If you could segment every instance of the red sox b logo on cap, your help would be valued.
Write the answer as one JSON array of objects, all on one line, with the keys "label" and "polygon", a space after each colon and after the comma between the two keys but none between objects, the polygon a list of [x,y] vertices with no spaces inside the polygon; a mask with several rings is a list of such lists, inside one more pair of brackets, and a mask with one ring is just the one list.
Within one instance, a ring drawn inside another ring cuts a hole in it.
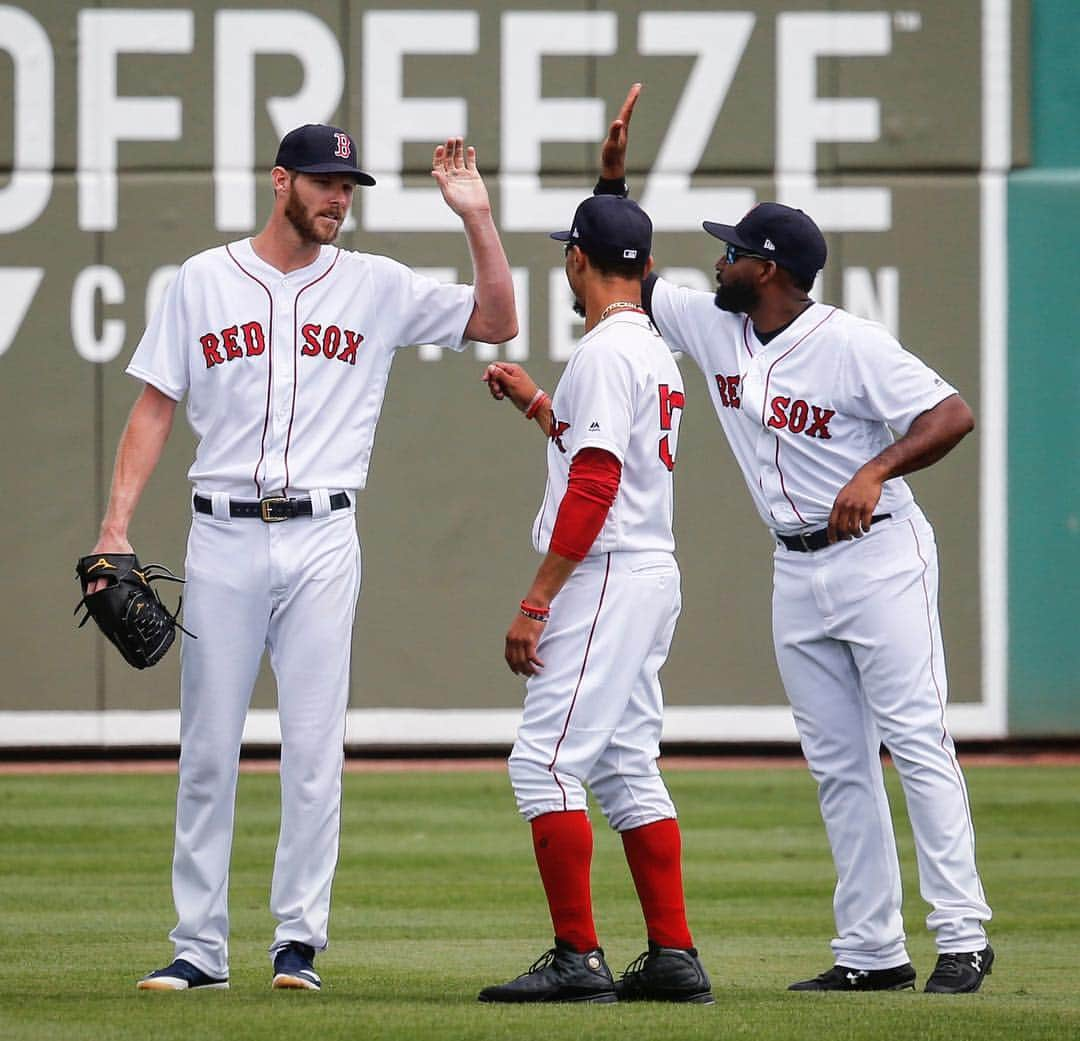
[{"label": "red sox b logo on cap", "polygon": [[351,151],[351,142],[349,137],[346,133],[340,132],[335,132],[334,136],[337,142],[337,147],[334,155],[346,160],[350,155]]}]

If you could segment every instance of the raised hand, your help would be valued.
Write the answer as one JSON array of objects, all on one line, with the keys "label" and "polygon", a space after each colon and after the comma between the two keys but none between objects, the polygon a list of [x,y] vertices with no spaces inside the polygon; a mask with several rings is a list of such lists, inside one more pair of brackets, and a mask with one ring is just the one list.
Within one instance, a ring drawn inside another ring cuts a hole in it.
[{"label": "raised hand", "polygon": [[462,137],[449,139],[434,149],[431,173],[438,183],[444,199],[449,207],[460,217],[490,214],[490,202],[485,185],[477,169],[475,147],[465,147]]},{"label": "raised hand", "polygon": [[608,134],[602,146],[601,159],[601,176],[607,179],[623,179],[625,175],[625,161],[628,142],[628,130],[633,111],[642,87],[642,83],[633,83],[615,120],[611,123]]}]

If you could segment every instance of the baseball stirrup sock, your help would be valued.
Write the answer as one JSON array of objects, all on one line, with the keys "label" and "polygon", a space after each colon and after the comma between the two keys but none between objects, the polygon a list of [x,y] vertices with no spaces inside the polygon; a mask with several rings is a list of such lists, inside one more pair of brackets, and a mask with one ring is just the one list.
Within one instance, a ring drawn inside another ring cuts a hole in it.
[{"label": "baseball stirrup sock", "polygon": [[592,829],[585,811],[568,811],[544,814],[531,821],[535,857],[548,901],[555,936],[582,954],[598,946],[591,904],[590,874],[593,845]]},{"label": "baseball stirrup sock", "polygon": [[681,863],[681,835],[676,819],[665,819],[621,833],[625,853],[644,914],[649,939],[663,947],[687,949],[693,946],[686,918]]}]

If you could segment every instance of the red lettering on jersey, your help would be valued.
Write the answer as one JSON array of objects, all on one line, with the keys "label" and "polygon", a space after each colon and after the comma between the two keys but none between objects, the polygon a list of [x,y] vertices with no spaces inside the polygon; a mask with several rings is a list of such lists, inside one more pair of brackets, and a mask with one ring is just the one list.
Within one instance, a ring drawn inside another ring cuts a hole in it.
[{"label": "red lettering on jersey", "polygon": [[561,437],[570,427],[569,423],[558,420],[552,412],[551,422],[549,430],[549,437],[556,445],[561,453],[566,454],[566,449],[562,442]]},{"label": "red lettering on jersey", "polygon": [[347,345],[338,356],[338,360],[353,365],[356,363],[356,353],[360,343],[364,340],[364,336],[351,330],[344,330]]},{"label": "red lettering on jersey", "polygon": [[807,428],[805,432],[807,436],[817,437],[821,439],[831,439],[831,435],[828,429],[828,424],[832,417],[836,414],[835,410],[829,409],[823,409],[816,406],[812,406],[813,417],[811,425]]},{"label": "red lettering on jersey", "polygon": [[725,407],[737,409],[741,406],[739,392],[740,376],[727,376],[717,373],[714,377],[721,402]]},{"label": "red lettering on jersey", "polygon": [[324,355],[328,358],[333,358],[336,354],[341,341],[341,330],[335,325],[328,325],[323,335],[322,350]]},{"label": "red lettering on jersey", "polygon": [[835,410],[809,405],[804,399],[796,399],[793,403],[790,397],[776,395],[770,403],[772,414],[766,424],[775,429],[789,429],[793,433],[823,439],[832,439],[828,428],[829,422],[836,413]]},{"label": "red lettering on jersey", "polygon": [[243,353],[238,343],[238,335],[239,331],[237,326],[234,325],[222,330],[221,335],[227,358],[231,360],[242,357]]},{"label": "red lettering on jersey", "polygon": [[317,338],[321,330],[321,325],[308,323],[304,325],[301,330],[305,342],[301,349],[301,353],[307,356],[314,356],[319,354],[321,350],[321,346]]},{"label": "red lettering on jersey", "polygon": [[788,421],[786,410],[791,401],[790,397],[782,396],[773,397],[771,404],[772,415],[767,422],[767,426],[777,429],[783,429],[787,427]]},{"label": "red lettering on jersey", "polygon": [[222,356],[219,350],[219,341],[217,336],[212,333],[208,333],[199,338],[202,346],[207,368],[211,367],[218,364],[224,364],[225,359]]},{"label": "red lettering on jersey", "polygon": [[809,414],[809,406],[803,399],[798,399],[791,404],[789,416],[789,429],[794,433],[798,433],[802,432],[806,425]]},{"label": "red lettering on jersey", "polygon": [[265,348],[265,339],[260,323],[253,321],[240,326],[246,349],[246,353],[248,357],[263,355]]},{"label": "red lettering on jersey", "polygon": [[[683,410],[685,403],[685,394],[681,391],[671,390],[667,384],[659,384],[660,428],[664,431],[671,431],[673,427],[673,414],[675,410]],[[669,472],[673,471],[675,466],[675,459],[669,445],[669,435],[665,434],[660,440],[658,448],[659,456]]]}]

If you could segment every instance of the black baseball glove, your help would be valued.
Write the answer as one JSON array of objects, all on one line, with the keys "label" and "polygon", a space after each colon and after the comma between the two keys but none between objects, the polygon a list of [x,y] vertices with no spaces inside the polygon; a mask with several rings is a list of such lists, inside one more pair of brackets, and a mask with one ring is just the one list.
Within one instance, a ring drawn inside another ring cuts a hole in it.
[{"label": "black baseball glove", "polygon": [[[81,557],[77,563],[76,572],[85,594],[75,609],[76,614],[85,607],[86,613],[79,624],[80,629],[91,616],[102,632],[117,648],[126,661],[135,668],[143,669],[160,662],[174,641],[176,628],[193,637],[177,620],[182,602],[182,597],[174,612],[169,612],[151,585],[155,581],[162,580],[180,583],[184,582],[162,565],[152,564],[142,568],[135,554],[105,554]],[[94,593],[86,593],[88,585],[103,578],[108,584]]]}]

